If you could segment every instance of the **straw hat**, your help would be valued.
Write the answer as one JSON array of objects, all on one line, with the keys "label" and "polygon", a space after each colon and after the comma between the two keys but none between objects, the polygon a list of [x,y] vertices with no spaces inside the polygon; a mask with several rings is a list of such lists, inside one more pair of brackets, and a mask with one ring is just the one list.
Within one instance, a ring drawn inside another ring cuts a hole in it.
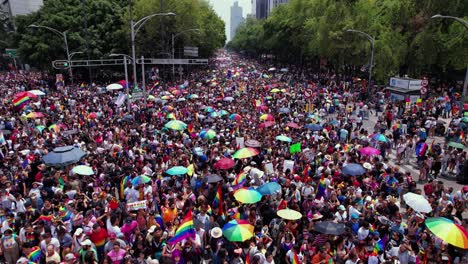
[{"label": "straw hat", "polygon": [[221,237],[223,233],[221,229],[222,228],[216,227],[215,227],[211,229],[210,233],[211,237],[215,238],[219,238]]}]

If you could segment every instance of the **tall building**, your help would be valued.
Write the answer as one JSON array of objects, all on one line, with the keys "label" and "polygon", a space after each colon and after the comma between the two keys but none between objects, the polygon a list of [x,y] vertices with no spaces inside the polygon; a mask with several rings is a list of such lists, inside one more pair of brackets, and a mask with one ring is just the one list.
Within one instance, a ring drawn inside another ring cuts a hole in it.
[{"label": "tall building", "polygon": [[266,19],[268,16],[269,10],[269,6],[270,0],[256,0],[255,7],[255,17],[258,19]]},{"label": "tall building", "polygon": [[43,5],[43,0],[0,0],[0,16],[2,15],[6,17],[11,23],[9,26],[14,28],[13,22],[12,18],[18,15],[26,15],[38,11]]},{"label": "tall building", "polygon": [[237,1],[231,6],[230,13],[230,39],[234,38],[236,31],[238,27],[244,20],[242,7],[240,7]]}]

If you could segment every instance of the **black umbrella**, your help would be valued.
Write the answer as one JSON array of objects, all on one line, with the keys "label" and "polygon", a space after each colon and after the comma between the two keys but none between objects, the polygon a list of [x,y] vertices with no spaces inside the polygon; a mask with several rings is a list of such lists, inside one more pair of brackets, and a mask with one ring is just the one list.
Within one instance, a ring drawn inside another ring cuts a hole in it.
[{"label": "black umbrella", "polygon": [[324,222],[319,222],[314,225],[314,230],[321,233],[325,234],[334,235],[340,235],[344,233],[346,228],[346,226],[345,225],[341,223],[337,223],[330,221],[322,221]]},{"label": "black umbrella", "polygon": [[43,157],[43,161],[44,161],[46,165],[52,166],[61,167],[78,162],[82,157],[86,155],[87,154],[80,149],[73,146],[65,146],[63,147],[58,147],[56,148],[51,152],[44,156]]}]

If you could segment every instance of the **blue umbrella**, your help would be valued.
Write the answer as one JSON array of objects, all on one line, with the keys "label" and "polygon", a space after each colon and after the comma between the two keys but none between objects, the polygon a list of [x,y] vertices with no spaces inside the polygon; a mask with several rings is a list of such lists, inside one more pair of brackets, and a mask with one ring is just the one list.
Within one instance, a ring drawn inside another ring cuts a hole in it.
[{"label": "blue umbrella", "polygon": [[257,189],[258,193],[259,192],[263,195],[269,195],[273,194],[278,191],[281,190],[281,186],[278,183],[274,182],[269,182],[265,184],[264,184]]},{"label": "blue umbrella", "polygon": [[290,111],[290,108],[284,107],[280,108],[278,110],[279,113],[290,113],[291,109]]},{"label": "blue umbrella", "polygon": [[308,124],[304,126],[306,128],[313,131],[319,131],[323,130],[323,127],[321,125],[315,124]]},{"label": "blue umbrella", "polygon": [[87,154],[80,149],[73,146],[65,146],[63,147],[58,147],[56,148],[51,152],[44,156],[43,155],[43,160],[45,164],[51,166],[62,167],[78,162],[82,157],[86,155]]},{"label": "blue umbrella", "polygon": [[167,174],[172,175],[183,175],[187,173],[188,171],[189,170],[185,167],[181,166],[176,166],[174,167],[173,167],[166,171]]},{"label": "blue umbrella", "polygon": [[366,171],[362,165],[355,163],[351,163],[344,166],[342,170],[343,174],[348,175],[355,176],[364,174]]}]

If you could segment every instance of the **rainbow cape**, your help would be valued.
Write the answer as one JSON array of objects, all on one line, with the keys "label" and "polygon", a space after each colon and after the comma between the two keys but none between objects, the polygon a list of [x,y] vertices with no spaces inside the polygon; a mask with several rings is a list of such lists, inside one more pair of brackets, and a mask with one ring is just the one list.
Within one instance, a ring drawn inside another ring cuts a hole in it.
[{"label": "rainbow cape", "polygon": [[190,209],[182,221],[180,225],[176,231],[173,238],[172,238],[167,242],[172,244],[177,243],[181,241],[190,237],[195,238],[196,232],[194,226],[192,212]]},{"label": "rainbow cape", "polygon": [[62,220],[62,221],[66,222],[64,221],[69,221],[71,219],[71,215],[70,210],[69,212],[66,208],[62,207],[59,210],[59,215]]},{"label": "rainbow cape", "polygon": [[126,186],[129,181],[131,181],[131,179],[129,175],[128,176],[124,176],[121,182],[120,187],[120,198],[123,199],[124,199],[124,191]]},{"label": "rainbow cape", "polygon": [[41,252],[40,248],[36,246],[37,247],[33,247],[31,253],[27,256],[29,260],[34,262],[37,263],[39,262],[37,261],[40,261],[41,256]]},{"label": "rainbow cape", "polygon": [[375,243],[373,251],[374,254],[378,254],[379,251],[385,251],[385,247],[389,236],[385,235],[376,243]]}]

